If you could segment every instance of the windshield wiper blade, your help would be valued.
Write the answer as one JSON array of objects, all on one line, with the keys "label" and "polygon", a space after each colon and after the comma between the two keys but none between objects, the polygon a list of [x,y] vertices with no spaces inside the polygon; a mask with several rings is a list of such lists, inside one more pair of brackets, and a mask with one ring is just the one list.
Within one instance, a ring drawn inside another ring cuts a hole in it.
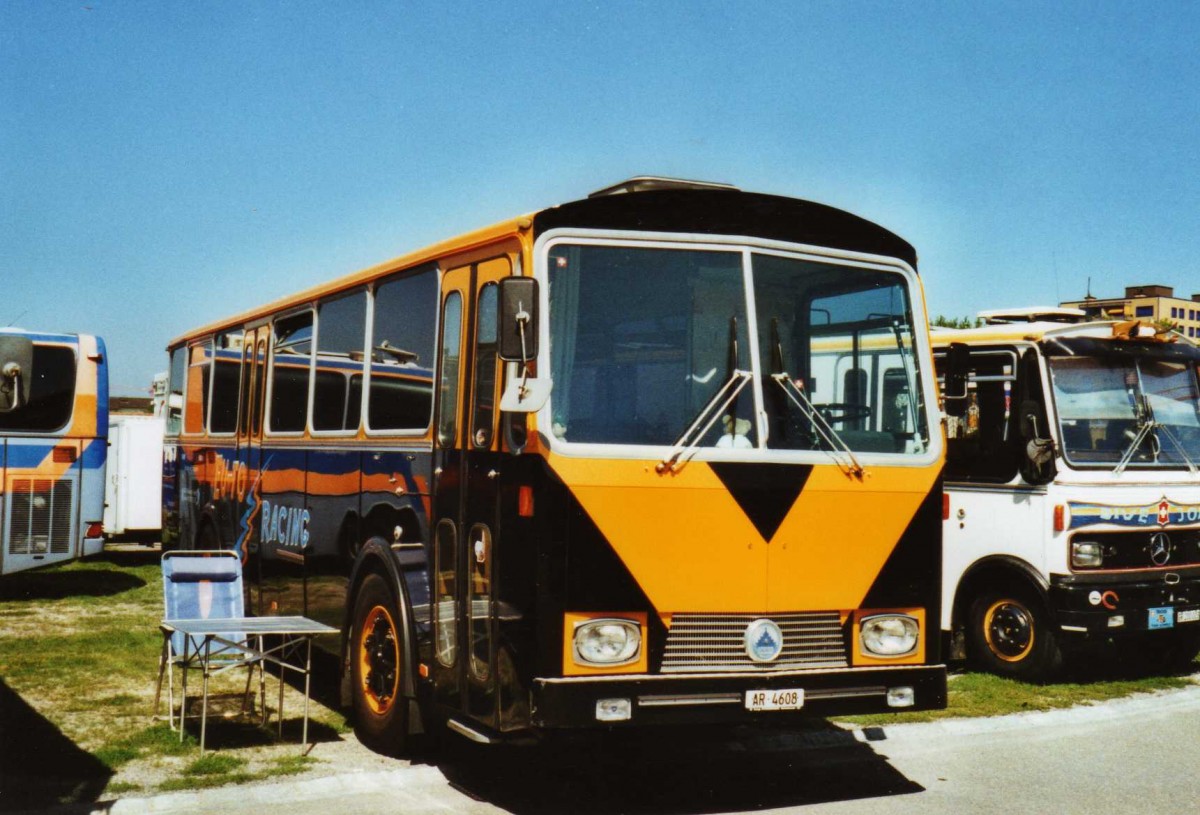
[{"label": "windshield wiper blade", "polygon": [[[799,408],[819,436],[829,445],[829,453],[848,474],[860,479],[864,477],[865,471],[855,456],[851,448],[807,397],[802,388],[785,372],[771,374],[771,378],[777,382],[791,401]],[[848,463],[842,459],[842,455],[848,459]]]},{"label": "windshield wiper blade", "polygon": [[1197,466],[1188,455],[1183,445],[1176,435],[1171,431],[1167,425],[1160,424],[1155,420],[1153,423],[1156,431],[1160,431],[1174,445],[1188,468],[1190,473],[1194,475],[1198,472]]},{"label": "windshield wiper blade", "polygon": [[700,441],[716,421],[734,401],[752,378],[752,372],[735,369],[725,383],[703,406],[692,423],[677,440],[668,454],[656,467],[657,473],[676,472],[682,466],[681,460],[686,461],[698,446]]}]

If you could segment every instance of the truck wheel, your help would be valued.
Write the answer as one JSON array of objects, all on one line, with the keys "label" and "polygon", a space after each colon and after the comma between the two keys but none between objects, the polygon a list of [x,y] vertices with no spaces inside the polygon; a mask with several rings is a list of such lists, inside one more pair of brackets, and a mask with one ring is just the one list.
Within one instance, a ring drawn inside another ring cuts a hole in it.
[{"label": "truck wheel", "polygon": [[1055,632],[1041,600],[1030,589],[985,591],[971,605],[968,633],[970,655],[973,662],[983,670],[1024,681],[1043,682],[1053,677],[1062,668],[1062,655]]},{"label": "truck wheel", "polygon": [[395,756],[403,754],[408,747],[408,700],[402,695],[405,639],[398,623],[397,603],[386,580],[377,574],[370,574],[363,581],[355,604],[351,645],[352,692],[355,717],[355,732],[361,743],[378,752]]}]

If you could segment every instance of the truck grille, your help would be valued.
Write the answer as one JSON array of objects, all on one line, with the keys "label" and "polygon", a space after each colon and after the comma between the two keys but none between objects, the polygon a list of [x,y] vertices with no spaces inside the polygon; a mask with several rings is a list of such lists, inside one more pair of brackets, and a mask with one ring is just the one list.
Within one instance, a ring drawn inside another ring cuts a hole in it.
[{"label": "truck grille", "polygon": [[17,478],[12,481],[9,493],[10,510],[9,540],[8,553],[12,555],[45,554],[69,554],[73,548],[74,528],[73,519],[73,481],[64,480]]},{"label": "truck grille", "polygon": [[[806,668],[831,668],[848,666],[846,646],[837,612],[802,612],[774,614],[712,614],[686,613],[674,614],[668,635],[661,671],[665,673],[710,672],[765,672]],[[744,633],[749,623],[762,618],[772,619],[783,632],[784,643],[781,655],[771,663],[754,663],[745,652]]]}]

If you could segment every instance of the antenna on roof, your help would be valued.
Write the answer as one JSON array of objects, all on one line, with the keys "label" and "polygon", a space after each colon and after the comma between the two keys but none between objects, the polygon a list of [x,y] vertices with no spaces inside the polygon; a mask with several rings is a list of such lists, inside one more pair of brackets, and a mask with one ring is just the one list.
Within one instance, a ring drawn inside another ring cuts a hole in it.
[{"label": "antenna on roof", "polygon": [[1090,299],[1092,296],[1090,286],[1091,279],[1090,274],[1087,279],[1087,287],[1086,298]]}]

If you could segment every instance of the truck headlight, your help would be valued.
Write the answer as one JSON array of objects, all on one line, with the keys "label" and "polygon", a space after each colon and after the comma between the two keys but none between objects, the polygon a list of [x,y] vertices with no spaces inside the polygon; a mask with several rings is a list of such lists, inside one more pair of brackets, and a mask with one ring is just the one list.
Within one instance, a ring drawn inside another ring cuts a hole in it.
[{"label": "truck headlight", "polygon": [[1101,544],[1096,542],[1071,542],[1071,563],[1072,567],[1088,568],[1101,567],[1103,562],[1103,550]]},{"label": "truck headlight", "polygon": [[576,663],[591,666],[611,666],[627,664],[636,660],[640,652],[641,640],[640,626],[636,621],[607,618],[582,622],[576,626],[574,634],[574,655]]},{"label": "truck headlight", "polygon": [[915,618],[905,615],[876,615],[862,620],[860,627],[860,642],[866,655],[881,657],[896,657],[910,654],[916,650],[919,639],[919,623]]}]

